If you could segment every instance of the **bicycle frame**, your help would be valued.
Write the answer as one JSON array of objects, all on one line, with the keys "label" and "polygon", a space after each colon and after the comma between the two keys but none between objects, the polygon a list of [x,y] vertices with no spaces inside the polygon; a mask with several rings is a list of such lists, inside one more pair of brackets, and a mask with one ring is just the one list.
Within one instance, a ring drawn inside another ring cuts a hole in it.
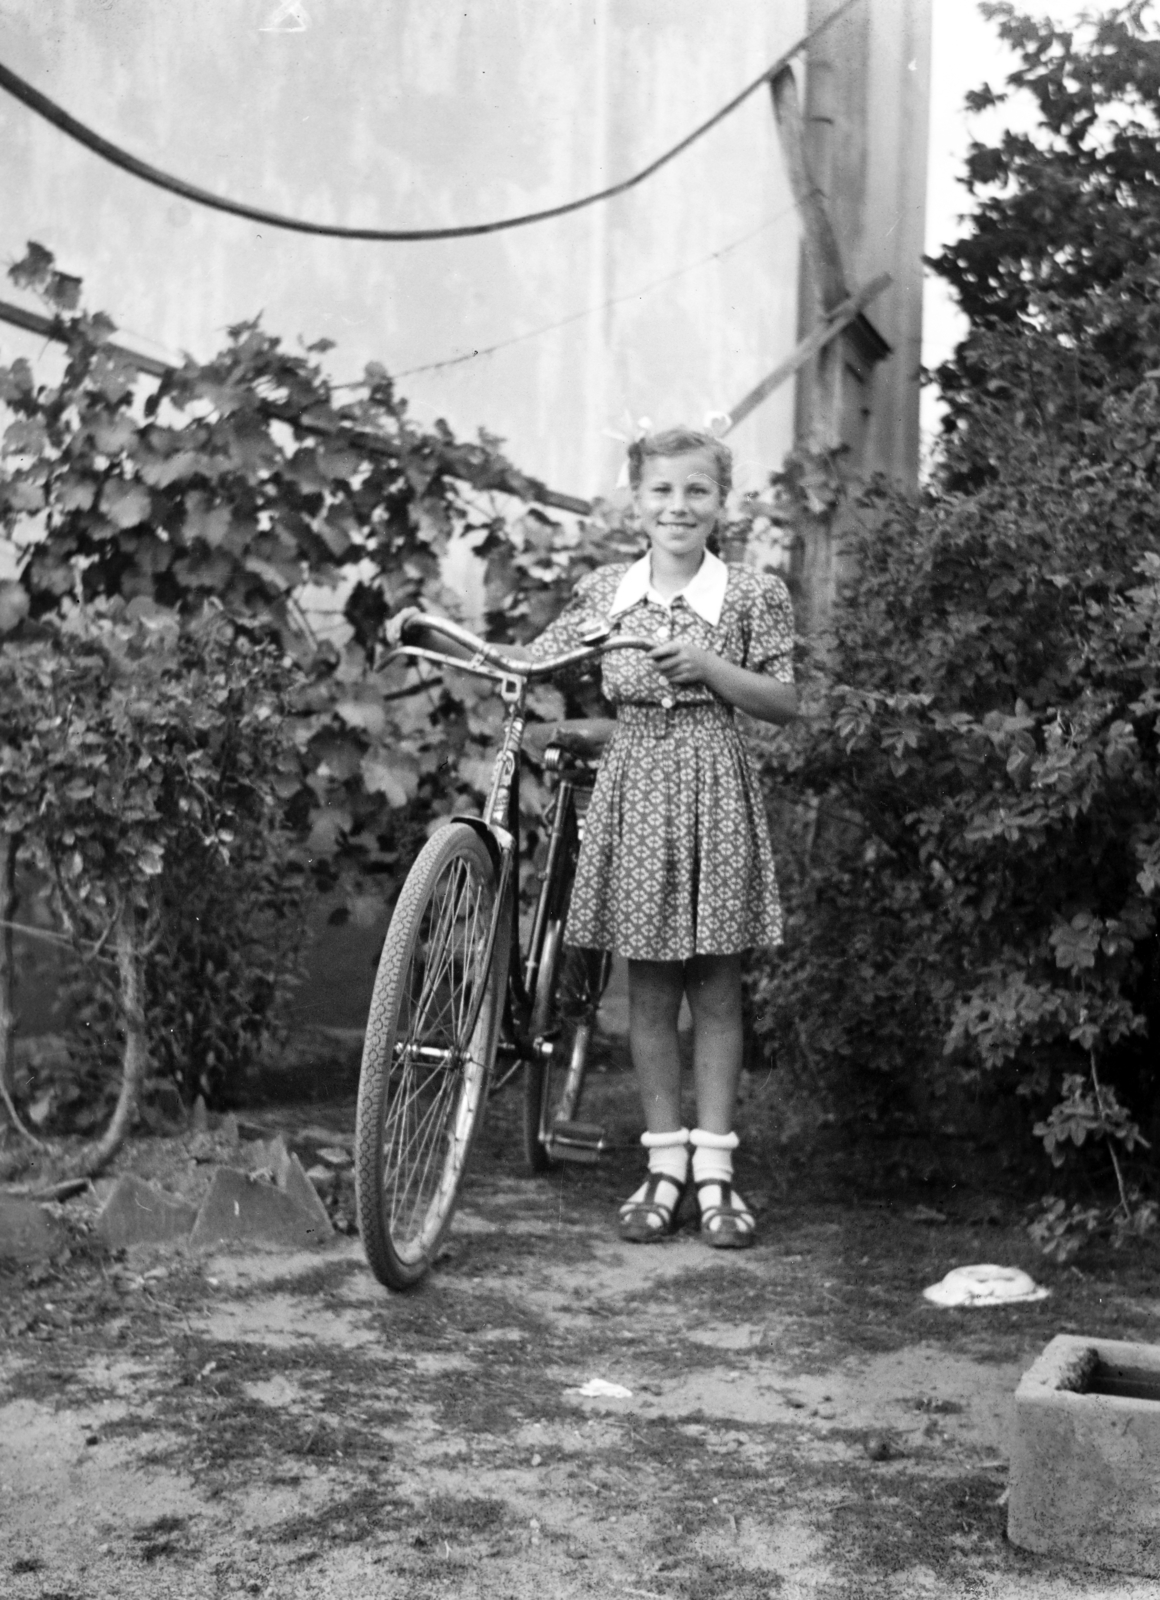
[{"label": "bicycle frame", "polygon": [[[551,833],[543,887],[534,920],[525,970],[520,971],[517,904],[515,885],[519,830],[518,803],[518,765],[526,724],[527,689],[530,682],[545,680],[572,666],[590,663],[611,650],[621,648],[650,649],[654,641],[628,637],[609,637],[606,629],[581,648],[541,662],[518,662],[446,619],[423,615],[415,617],[413,625],[445,636],[474,653],[466,660],[423,647],[400,645],[396,653],[496,681],[506,708],[503,727],[482,815],[456,814],[451,820],[468,824],[483,835],[497,868],[497,886],[494,907],[480,963],[484,971],[491,964],[499,937],[510,940],[507,1017],[519,1060],[539,1043],[527,1036],[556,864],[563,847],[561,815]],[[465,1050],[475,1030],[483,1000],[482,988],[464,1022],[457,1048]]]}]

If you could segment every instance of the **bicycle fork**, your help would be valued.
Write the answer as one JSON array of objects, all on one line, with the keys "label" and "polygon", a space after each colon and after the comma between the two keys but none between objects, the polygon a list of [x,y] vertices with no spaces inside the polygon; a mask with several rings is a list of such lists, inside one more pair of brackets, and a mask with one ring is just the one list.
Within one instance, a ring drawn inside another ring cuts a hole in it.
[{"label": "bicycle fork", "polygon": [[[509,826],[513,786],[525,724],[525,686],[518,678],[504,676],[500,684],[500,694],[507,708],[501,745],[482,819],[466,816],[453,819],[466,823],[482,834],[499,855],[496,891],[492,914],[479,960],[479,969],[487,973],[495,959],[498,939],[502,936],[507,918],[516,916],[514,898],[509,904],[509,894],[514,896],[515,836]],[[466,1055],[475,1032],[488,985],[476,985],[477,991],[456,1045],[459,1056]]]}]

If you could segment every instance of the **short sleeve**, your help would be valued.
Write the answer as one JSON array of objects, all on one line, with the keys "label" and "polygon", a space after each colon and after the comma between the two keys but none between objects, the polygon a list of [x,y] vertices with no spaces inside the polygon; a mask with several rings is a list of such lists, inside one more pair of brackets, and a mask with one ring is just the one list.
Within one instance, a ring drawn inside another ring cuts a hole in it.
[{"label": "short sleeve", "polygon": [[583,634],[596,623],[604,620],[593,593],[599,576],[598,571],[585,575],[578,581],[568,602],[560,613],[528,647],[532,660],[542,660],[580,647],[584,643]]},{"label": "short sleeve", "polygon": [[772,574],[755,573],[758,583],[749,616],[749,634],[745,664],[749,670],[765,674],[780,682],[793,683],[794,617],[790,595],[783,581]]}]

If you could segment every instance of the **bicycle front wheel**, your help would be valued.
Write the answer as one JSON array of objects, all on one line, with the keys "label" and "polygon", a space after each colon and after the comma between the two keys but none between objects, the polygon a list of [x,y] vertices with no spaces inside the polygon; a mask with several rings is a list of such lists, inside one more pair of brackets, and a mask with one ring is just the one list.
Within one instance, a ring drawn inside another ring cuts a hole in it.
[{"label": "bicycle front wheel", "polygon": [[453,1213],[471,1145],[483,1111],[503,1007],[509,941],[500,929],[489,959],[487,949],[496,900],[496,875],[486,844],[470,826],[453,822],[431,837],[409,873],[393,915],[377,971],[362,1060],[356,1120],[355,1175],[359,1227],[368,1262],[379,1281],[393,1289],[409,1288],[428,1272]]}]

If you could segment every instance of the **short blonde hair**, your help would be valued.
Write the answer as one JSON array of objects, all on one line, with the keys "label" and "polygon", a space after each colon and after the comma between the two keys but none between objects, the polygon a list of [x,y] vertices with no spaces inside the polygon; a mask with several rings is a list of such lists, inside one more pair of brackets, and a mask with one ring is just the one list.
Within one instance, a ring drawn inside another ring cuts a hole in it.
[{"label": "short blonde hair", "polygon": [[703,450],[710,454],[715,464],[715,473],[723,498],[728,495],[732,487],[733,459],[731,449],[713,434],[683,426],[677,426],[655,433],[645,433],[628,446],[629,483],[633,489],[639,488],[643,475],[644,464],[647,459],[686,454],[696,450]]}]

